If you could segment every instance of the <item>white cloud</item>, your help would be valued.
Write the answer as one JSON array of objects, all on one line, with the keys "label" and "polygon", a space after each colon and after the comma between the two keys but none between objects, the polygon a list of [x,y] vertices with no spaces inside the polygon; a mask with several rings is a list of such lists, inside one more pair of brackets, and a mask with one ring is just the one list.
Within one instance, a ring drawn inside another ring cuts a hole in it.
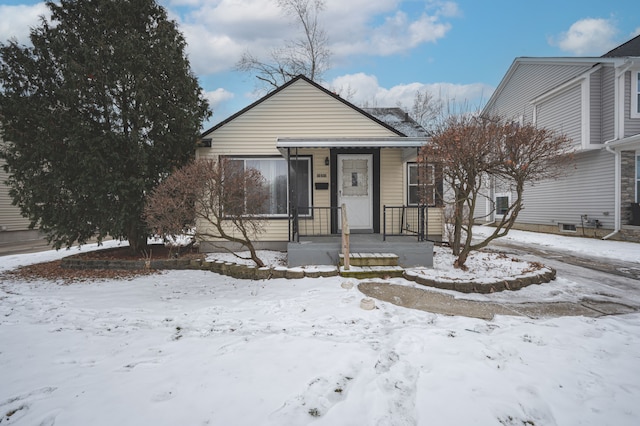
[{"label": "white cloud", "polygon": [[28,44],[29,40],[30,28],[38,26],[40,16],[50,17],[49,10],[44,3],[40,3],[32,5],[0,5],[0,41],[5,43],[10,39],[14,38],[18,40],[19,44]]},{"label": "white cloud", "polygon": [[360,0],[355,0],[345,5],[343,0],[330,0],[327,4],[327,8],[323,16],[327,31],[330,35],[331,49],[339,62],[342,57],[354,55],[386,56],[406,52],[424,43],[434,42],[443,37],[451,27],[451,23],[445,22],[441,18],[451,17],[458,14],[456,4],[451,2],[439,3],[427,3],[424,12],[414,19],[402,11],[397,11],[400,1],[386,0],[373,2]]},{"label": "white cloud", "polygon": [[599,18],[586,18],[573,23],[568,31],[561,34],[555,39],[550,40],[551,45],[556,45],[565,51],[582,56],[592,55],[596,56],[601,55],[612,49],[618,44],[615,40],[617,30],[612,20]]},{"label": "white cloud", "polygon": [[219,88],[212,91],[208,91],[204,93],[204,96],[208,101],[211,109],[215,111],[218,106],[219,105],[224,102],[232,99],[236,96],[233,93],[223,88]]},{"label": "white cloud", "polygon": [[434,83],[428,84],[416,82],[398,85],[388,88],[382,87],[375,76],[362,73],[344,75],[336,78],[329,83],[329,87],[356,105],[378,107],[389,107],[401,105],[407,108],[411,107],[416,92],[427,90],[436,97],[449,104],[452,103],[459,107],[461,106],[468,110],[475,110],[488,100],[495,89],[482,83],[464,84],[442,83]]},{"label": "white cloud", "polygon": [[[190,8],[178,7],[171,10],[171,16],[178,21],[188,43],[188,50],[195,72],[205,74],[231,69],[245,50],[257,55],[267,55],[272,49],[283,46],[283,40],[296,38],[300,35],[299,30],[281,11],[274,0],[221,0],[211,3],[202,2],[196,6],[197,0],[173,0],[169,6],[189,4]],[[406,52],[422,44],[434,42],[443,37],[452,26],[444,19],[458,14],[457,4],[450,2],[426,2],[423,13],[413,18],[398,10],[401,0],[327,0],[325,9],[320,16],[321,22],[329,37],[330,48],[335,62],[340,62],[345,58],[354,55],[384,56]]]}]

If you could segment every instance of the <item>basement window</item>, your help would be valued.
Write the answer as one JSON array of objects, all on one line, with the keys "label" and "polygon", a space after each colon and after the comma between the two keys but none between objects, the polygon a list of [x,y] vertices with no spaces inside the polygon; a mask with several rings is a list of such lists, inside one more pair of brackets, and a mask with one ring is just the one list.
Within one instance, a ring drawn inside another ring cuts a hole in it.
[{"label": "basement window", "polygon": [[575,232],[577,231],[576,226],[575,224],[560,224],[560,230],[563,232]]}]

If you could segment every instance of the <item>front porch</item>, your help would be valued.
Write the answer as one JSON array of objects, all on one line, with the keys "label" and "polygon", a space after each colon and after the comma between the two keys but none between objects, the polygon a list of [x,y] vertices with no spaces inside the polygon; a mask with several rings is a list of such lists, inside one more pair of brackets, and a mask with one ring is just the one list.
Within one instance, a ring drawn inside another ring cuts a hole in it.
[{"label": "front porch", "polygon": [[[420,241],[414,236],[389,236],[383,239],[383,234],[350,234],[350,253],[388,253],[398,255],[398,265],[404,267],[433,267],[433,241]],[[337,265],[339,261],[339,256],[342,251],[341,235],[336,235],[330,236],[314,236],[300,237],[299,241],[289,242],[287,246],[288,258],[288,267],[312,265]]]}]

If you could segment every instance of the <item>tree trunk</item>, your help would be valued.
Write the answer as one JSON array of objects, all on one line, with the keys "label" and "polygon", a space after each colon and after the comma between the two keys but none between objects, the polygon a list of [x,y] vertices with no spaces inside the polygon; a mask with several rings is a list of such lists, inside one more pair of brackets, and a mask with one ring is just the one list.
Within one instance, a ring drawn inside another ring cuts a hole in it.
[{"label": "tree trunk", "polygon": [[247,241],[246,245],[250,252],[251,258],[256,264],[259,267],[264,267],[265,265],[263,261],[258,257],[254,246],[253,245],[250,241]]},{"label": "tree trunk", "polygon": [[126,237],[129,242],[130,248],[132,253],[139,254],[143,252],[147,249],[147,235],[144,229],[144,224],[139,222],[129,226],[129,231]]}]

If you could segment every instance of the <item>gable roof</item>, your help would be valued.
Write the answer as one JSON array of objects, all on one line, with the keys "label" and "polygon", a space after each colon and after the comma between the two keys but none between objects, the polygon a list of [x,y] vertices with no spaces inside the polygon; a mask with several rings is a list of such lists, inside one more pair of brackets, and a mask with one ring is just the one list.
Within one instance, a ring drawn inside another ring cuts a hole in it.
[{"label": "gable roof", "polygon": [[273,96],[279,93],[298,81],[302,80],[311,85],[325,94],[341,102],[350,108],[361,114],[380,125],[386,128],[399,136],[405,137],[409,136],[396,128],[368,113],[362,109],[349,102],[303,75],[298,75],[298,76],[289,81],[231,116],[202,133],[201,137],[203,138],[218,129],[257,106]]},{"label": "gable roof", "polygon": [[[582,65],[594,67],[599,64],[611,64],[618,66],[630,60],[627,58],[635,58],[640,57],[640,36],[637,36],[599,57],[516,57],[496,89],[483,109],[483,113],[489,110],[508,82],[519,66],[525,64],[543,64],[566,65]],[[586,68],[584,72],[590,72]]]},{"label": "gable roof", "polygon": [[632,39],[626,42],[606,53],[601,57],[605,58],[626,57],[640,56],[640,34]]}]

